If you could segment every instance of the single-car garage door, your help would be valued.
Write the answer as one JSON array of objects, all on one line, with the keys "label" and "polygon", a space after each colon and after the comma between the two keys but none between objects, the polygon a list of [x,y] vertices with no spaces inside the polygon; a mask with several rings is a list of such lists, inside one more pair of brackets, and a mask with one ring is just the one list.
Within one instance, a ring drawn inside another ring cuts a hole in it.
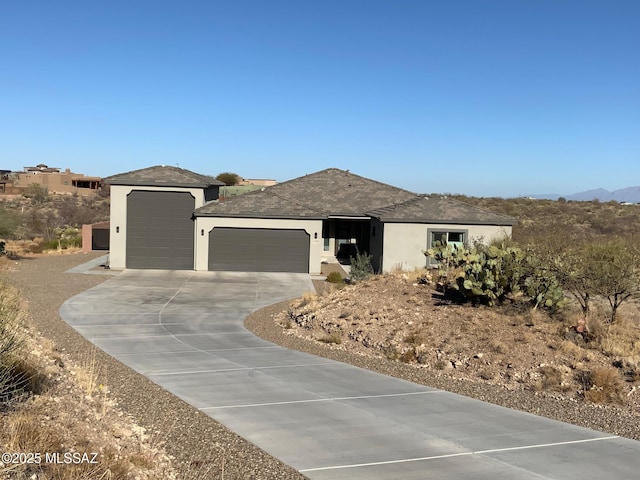
[{"label": "single-car garage door", "polygon": [[309,235],[303,230],[238,228],[216,227],[209,234],[209,259],[208,266],[209,270],[218,271],[300,272],[309,273]]},{"label": "single-car garage door", "polygon": [[195,198],[188,192],[154,191],[142,191],[134,190],[127,196],[126,267],[134,269],[179,269],[194,270],[194,226],[192,215],[195,208]]}]

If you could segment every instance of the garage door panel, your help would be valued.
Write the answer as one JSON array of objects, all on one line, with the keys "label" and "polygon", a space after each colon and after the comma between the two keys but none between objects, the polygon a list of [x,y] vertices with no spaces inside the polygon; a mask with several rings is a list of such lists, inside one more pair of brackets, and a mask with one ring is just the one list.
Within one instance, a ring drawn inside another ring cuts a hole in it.
[{"label": "garage door panel", "polygon": [[194,261],[194,225],[192,219],[192,215],[195,208],[195,198],[188,192],[154,191],[136,191],[131,192],[127,198],[127,256],[126,264],[127,268],[172,269],[193,269]]},{"label": "garage door panel", "polygon": [[309,261],[309,236],[304,230],[282,229],[261,229],[216,227],[209,233],[209,270],[222,271],[298,272],[307,273]]}]

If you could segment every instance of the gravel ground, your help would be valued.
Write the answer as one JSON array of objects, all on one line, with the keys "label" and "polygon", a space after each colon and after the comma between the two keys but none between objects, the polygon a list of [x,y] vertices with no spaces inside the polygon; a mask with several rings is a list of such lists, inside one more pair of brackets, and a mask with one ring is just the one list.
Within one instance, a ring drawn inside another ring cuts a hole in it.
[{"label": "gravel ground", "polygon": [[[175,459],[174,463],[182,478],[192,480],[227,479],[268,479],[289,480],[306,478],[298,472],[279,461],[181,400],[101,351],[97,351],[96,358],[105,375],[103,382],[109,387],[113,397],[125,414],[131,415],[136,423],[146,428],[165,444],[166,451]],[[98,253],[78,254],[48,255],[22,259],[6,274],[7,280],[18,287],[29,304],[29,309],[35,329],[56,344],[58,348],[80,362],[86,359],[92,348],[91,344],[63,321],[57,312],[65,300],[108,279],[107,275],[71,274],[62,273],[66,270],[102,255]],[[222,473],[222,457],[224,457],[224,477]]]}]

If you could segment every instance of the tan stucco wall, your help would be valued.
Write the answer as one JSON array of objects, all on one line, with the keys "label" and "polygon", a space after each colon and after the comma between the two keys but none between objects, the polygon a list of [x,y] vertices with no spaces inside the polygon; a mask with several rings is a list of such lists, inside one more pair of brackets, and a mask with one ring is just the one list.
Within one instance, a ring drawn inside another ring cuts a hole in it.
[{"label": "tan stucco wall", "polygon": [[134,190],[141,191],[158,191],[181,192],[189,192],[194,196],[196,209],[204,205],[205,201],[204,196],[204,192],[203,188],[153,187],[124,186],[112,185],[110,192],[111,199],[110,212],[110,220],[111,224],[110,233],[110,249],[109,256],[110,268],[115,269],[122,269],[126,268],[126,253],[127,195]]},{"label": "tan stucco wall", "polygon": [[320,269],[323,245],[322,234],[322,220],[316,220],[260,219],[209,217],[196,217],[196,244],[195,248],[196,264],[195,269],[201,271],[208,271],[209,239],[209,232],[216,227],[257,228],[280,229],[296,229],[305,230],[309,235],[310,241],[309,270],[310,274],[320,274]]},{"label": "tan stucco wall", "polygon": [[58,173],[53,172],[49,173],[18,173],[15,185],[22,189],[27,189],[32,184],[37,184],[47,188],[50,193],[63,193],[83,195],[92,195],[99,191],[95,189],[74,187],[73,180],[99,181],[98,177],[86,177],[83,175],[70,172],[60,172]]},{"label": "tan stucco wall", "polygon": [[405,270],[411,270],[415,268],[421,268],[426,266],[426,258],[422,251],[427,250],[428,230],[466,230],[468,233],[467,242],[482,239],[484,243],[489,243],[495,238],[511,237],[513,227],[507,226],[467,225],[437,224],[420,224],[384,223],[383,272],[388,272],[395,268],[399,267]]}]

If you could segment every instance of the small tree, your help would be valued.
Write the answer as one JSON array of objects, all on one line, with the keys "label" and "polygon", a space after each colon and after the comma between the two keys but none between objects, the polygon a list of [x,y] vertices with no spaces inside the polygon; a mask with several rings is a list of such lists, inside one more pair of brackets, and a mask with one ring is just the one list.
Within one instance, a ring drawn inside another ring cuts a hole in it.
[{"label": "small tree", "polygon": [[548,267],[553,273],[562,287],[570,293],[578,302],[585,316],[589,313],[591,299],[595,294],[593,272],[591,266],[591,261],[584,245],[575,245],[556,252],[547,252],[546,262]]},{"label": "small tree", "polygon": [[610,322],[615,323],[618,309],[623,303],[640,292],[640,261],[635,247],[620,240],[611,240],[592,244],[588,249],[588,256],[590,260],[590,266],[594,292],[608,300],[611,310]]},{"label": "small tree", "polygon": [[238,184],[241,179],[241,177],[235,173],[229,172],[225,172],[218,174],[215,178],[219,181],[225,183],[225,185],[229,186],[233,186]]}]

